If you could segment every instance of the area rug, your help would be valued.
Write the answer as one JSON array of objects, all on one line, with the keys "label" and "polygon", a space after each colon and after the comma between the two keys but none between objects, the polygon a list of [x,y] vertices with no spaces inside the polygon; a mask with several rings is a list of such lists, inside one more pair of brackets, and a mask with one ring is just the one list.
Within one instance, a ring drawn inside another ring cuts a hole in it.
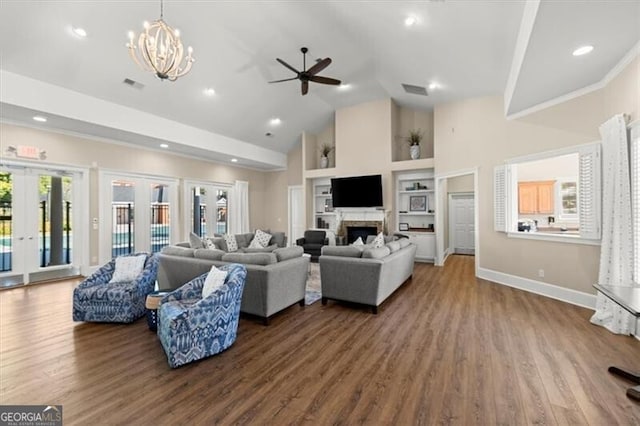
[{"label": "area rug", "polygon": [[309,272],[306,285],[305,305],[310,305],[317,301],[321,299],[321,291],[320,272],[318,263],[310,263],[309,268]]}]

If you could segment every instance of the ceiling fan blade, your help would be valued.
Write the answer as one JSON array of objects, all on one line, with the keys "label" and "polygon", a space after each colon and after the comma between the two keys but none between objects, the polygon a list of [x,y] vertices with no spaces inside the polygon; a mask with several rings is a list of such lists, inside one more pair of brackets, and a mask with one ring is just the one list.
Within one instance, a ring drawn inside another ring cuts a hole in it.
[{"label": "ceiling fan blade", "polygon": [[275,59],[284,66],[292,71],[297,74],[299,74],[299,71],[294,68],[288,64],[284,61],[278,58]]},{"label": "ceiling fan blade", "polygon": [[308,70],[306,71],[308,75],[312,76],[318,73],[327,67],[332,62],[330,58],[325,58],[318,62],[314,65]]},{"label": "ceiling fan blade", "polygon": [[281,80],[271,81],[268,83],[276,83],[288,81],[296,80],[299,78],[297,77],[292,77],[294,78],[283,79]]},{"label": "ceiling fan blade", "polygon": [[342,81],[335,79],[326,77],[316,76],[310,76],[308,80],[318,83],[333,85],[340,85]]},{"label": "ceiling fan blade", "polygon": [[309,87],[308,81],[302,81],[301,89],[302,93],[302,95],[306,95],[308,92],[308,85]]}]

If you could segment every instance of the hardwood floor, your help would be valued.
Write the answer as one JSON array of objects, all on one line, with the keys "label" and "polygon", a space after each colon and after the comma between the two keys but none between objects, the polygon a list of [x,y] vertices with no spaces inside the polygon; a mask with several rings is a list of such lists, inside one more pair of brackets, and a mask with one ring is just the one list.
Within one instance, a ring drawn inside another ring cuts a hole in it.
[{"label": "hardwood floor", "polygon": [[412,280],[404,284],[373,316],[367,308],[330,302],[325,307],[318,302],[303,309],[297,305],[274,317],[267,328],[255,319],[241,319],[237,342],[222,354],[173,370],[169,368],[161,344],[142,319],[131,325],[73,323],[71,319],[71,294],[76,281],[0,291],[0,404],[63,404],[64,425],[79,424],[171,425],[182,424],[437,424],[482,425],[505,424],[640,424],[640,405],[624,396],[628,383],[607,373],[609,364],[640,368],[640,343],[633,338],[614,335],[588,322],[592,311],[474,278],[472,257],[451,256],[444,269],[417,263]]}]

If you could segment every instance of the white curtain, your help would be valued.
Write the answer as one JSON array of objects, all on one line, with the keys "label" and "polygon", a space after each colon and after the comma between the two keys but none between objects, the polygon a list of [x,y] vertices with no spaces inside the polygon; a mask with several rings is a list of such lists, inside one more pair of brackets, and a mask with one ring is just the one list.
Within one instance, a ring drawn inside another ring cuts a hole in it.
[{"label": "white curtain", "polygon": [[[603,169],[602,182],[603,187],[602,218],[602,234],[600,264],[598,283],[617,286],[633,286],[633,255],[631,193],[627,135],[624,117],[620,114],[613,117],[599,127],[602,140],[602,165]],[[598,291],[595,314],[591,318],[592,323],[603,326],[616,334],[630,334],[634,331],[633,324],[633,316]]]},{"label": "white curtain", "polygon": [[230,216],[229,233],[232,234],[246,233],[250,232],[249,221],[249,183],[245,181],[236,181],[231,191],[230,204]]}]

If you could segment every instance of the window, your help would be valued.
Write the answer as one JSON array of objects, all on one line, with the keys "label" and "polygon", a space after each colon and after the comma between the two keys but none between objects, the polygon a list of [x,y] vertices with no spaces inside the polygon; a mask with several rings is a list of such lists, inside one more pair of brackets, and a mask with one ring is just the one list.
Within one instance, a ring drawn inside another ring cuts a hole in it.
[{"label": "window", "polygon": [[596,143],[526,156],[508,160],[505,165],[496,167],[494,178],[494,230],[508,233],[512,237],[543,239],[556,241],[598,243],[600,236],[600,143]]}]

